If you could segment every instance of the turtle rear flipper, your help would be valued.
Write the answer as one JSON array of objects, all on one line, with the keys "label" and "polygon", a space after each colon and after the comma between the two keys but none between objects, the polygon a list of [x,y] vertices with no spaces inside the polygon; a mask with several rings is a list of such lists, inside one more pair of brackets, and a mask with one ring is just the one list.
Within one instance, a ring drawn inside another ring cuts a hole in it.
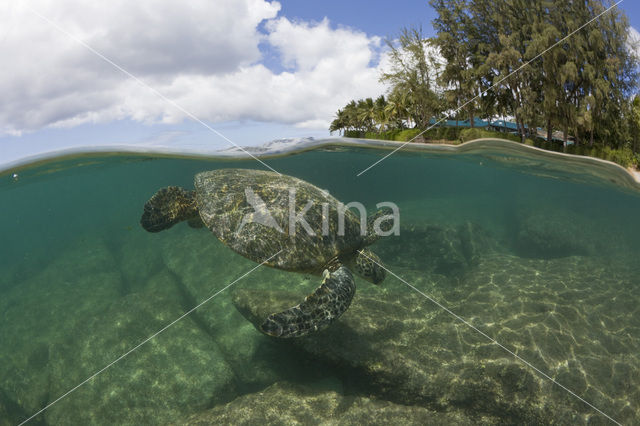
[{"label": "turtle rear flipper", "polygon": [[170,186],[161,189],[152,196],[145,204],[143,213],[140,222],[143,228],[149,232],[158,232],[169,228],[175,224],[198,216],[196,200],[194,191],[189,191],[176,186]]},{"label": "turtle rear flipper", "polygon": [[334,272],[330,273],[325,269],[322,285],[318,288],[301,303],[284,311],[269,315],[259,329],[263,332],[271,336],[284,338],[299,337],[321,330],[327,327],[347,310],[355,293],[356,286],[353,276],[347,267],[341,266]]}]

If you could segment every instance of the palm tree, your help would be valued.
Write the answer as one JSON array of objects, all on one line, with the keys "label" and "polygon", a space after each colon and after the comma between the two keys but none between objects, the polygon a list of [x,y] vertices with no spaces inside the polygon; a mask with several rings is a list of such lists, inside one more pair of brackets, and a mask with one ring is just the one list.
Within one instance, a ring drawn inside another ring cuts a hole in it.
[{"label": "palm tree", "polygon": [[344,109],[338,109],[334,119],[331,123],[329,129],[331,135],[335,131],[339,131],[343,135],[345,129],[348,125],[347,115]]},{"label": "palm tree", "polygon": [[409,114],[408,110],[409,100],[409,92],[407,91],[400,90],[400,88],[396,88],[391,93],[385,109],[388,117],[388,121],[394,123],[394,128],[403,129],[405,120],[409,122]]},{"label": "palm tree", "polygon": [[345,130],[353,130],[359,128],[357,106],[356,101],[352,100],[344,107],[345,121]]},{"label": "palm tree", "polygon": [[372,98],[366,98],[366,99],[358,101],[357,105],[357,109],[358,113],[357,116],[362,130],[369,131],[373,131],[376,114],[376,108],[374,102]]},{"label": "palm tree", "polygon": [[389,117],[386,110],[387,102],[383,94],[374,101],[374,120],[379,126],[378,132],[383,132],[385,129],[389,121]]}]

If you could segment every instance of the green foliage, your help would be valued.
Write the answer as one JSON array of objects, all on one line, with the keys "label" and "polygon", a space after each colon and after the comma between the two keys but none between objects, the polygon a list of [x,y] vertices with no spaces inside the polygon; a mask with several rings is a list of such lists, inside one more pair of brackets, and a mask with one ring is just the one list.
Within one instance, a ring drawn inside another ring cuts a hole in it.
[{"label": "green foliage", "polygon": [[[614,8],[608,12],[605,19],[592,20],[609,6],[601,0],[587,0],[575,2],[551,2],[547,0],[514,1],[496,0],[429,0],[438,15],[433,24],[437,34],[433,40],[447,62],[440,78],[452,109],[463,106],[471,119],[478,110],[485,115],[500,114],[514,116],[520,132],[525,134],[525,127],[549,127],[574,136],[580,142],[599,140],[613,147],[632,138],[628,120],[624,120],[626,100],[637,86],[637,59],[628,47],[628,21],[623,12]],[[594,21],[564,41],[565,36],[589,21]]]},{"label": "green foliage", "polygon": [[637,95],[629,104],[629,111],[628,118],[630,138],[631,140],[630,142],[632,151],[637,154],[640,153],[640,96]]},{"label": "green foliage", "polygon": [[[471,140],[483,138],[504,139],[516,142],[521,142],[521,137],[515,134],[502,132],[483,129],[473,128],[467,128],[462,130],[459,137],[462,142],[466,142]],[[534,145],[534,141],[530,139],[525,139],[525,144],[533,146]]]},{"label": "green foliage", "polygon": [[460,140],[460,135],[463,129],[458,127],[437,127],[430,129],[423,134],[425,140],[438,141],[442,140],[449,141],[454,143]]},{"label": "green foliage", "polygon": [[402,105],[403,118],[413,123],[418,127],[426,128],[432,116],[439,114],[442,103],[440,97],[435,90],[437,84],[436,80],[440,66],[430,45],[430,41],[423,36],[421,28],[404,28],[397,40],[387,40],[386,43],[389,48],[390,70],[382,74],[380,81],[391,85],[391,97],[393,101]]},{"label": "green foliage", "polygon": [[602,146],[571,146],[566,149],[567,153],[590,156],[614,162],[626,168],[631,167],[639,168],[640,163],[640,156],[636,153],[633,152],[631,148],[625,147],[614,149],[608,146],[600,147]]},{"label": "green foliage", "polygon": [[497,132],[491,132],[486,130],[475,128],[471,128],[467,129],[462,129],[460,136],[460,141],[465,142],[472,140],[482,138],[486,138],[497,137],[493,134]]},{"label": "green foliage", "polygon": [[381,132],[368,132],[365,134],[365,138],[369,139],[390,140],[392,141],[397,140],[396,137],[401,131],[400,129],[391,129],[393,130],[389,130]]},{"label": "green foliage", "polygon": [[396,134],[394,140],[399,141],[405,142],[411,140],[421,133],[420,129],[414,128],[416,129],[409,129],[403,130]]},{"label": "green foliage", "polygon": [[[345,130],[343,136],[345,137],[358,138],[362,138],[366,137],[366,133],[360,130]],[[372,133],[370,132],[369,132],[370,134]]]},{"label": "green foliage", "polygon": [[387,125],[391,118],[387,111],[388,109],[388,103],[384,96],[380,96],[375,101],[371,98],[361,99],[357,101],[352,100],[343,108],[338,110],[329,128],[330,132],[341,131],[345,137],[364,137],[365,132],[371,132],[383,130]]},{"label": "green foliage", "polygon": [[487,59],[479,52],[479,36],[474,32],[475,27],[471,21],[472,17],[469,12],[469,0],[430,0],[430,4],[439,15],[433,22],[437,35],[432,39],[432,43],[438,47],[441,54],[446,61],[443,71],[439,76],[439,82],[445,90],[445,97],[450,107],[454,109],[461,109],[468,114],[468,118],[472,121],[482,105],[484,115],[493,113],[494,96],[492,92],[481,93],[483,75],[486,71],[483,66]]}]

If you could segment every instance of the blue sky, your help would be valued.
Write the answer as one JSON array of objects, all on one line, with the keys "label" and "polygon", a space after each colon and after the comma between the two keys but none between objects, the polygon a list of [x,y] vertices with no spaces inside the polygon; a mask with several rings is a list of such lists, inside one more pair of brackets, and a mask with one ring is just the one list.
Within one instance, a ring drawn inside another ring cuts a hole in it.
[{"label": "blue sky", "polygon": [[286,0],[281,2],[283,14],[293,19],[310,20],[320,20],[326,15],[335,25],[343,25],[359,29],[370,35],[376,35],[386,37],[394,37],[403,26],[414,26],[423,25],[425,32],[431,29],[430,21],[435,17],[435,13],[426,0],[400,0],[392,2],[382,0],[376,1],[353,0],[347,1],[333,0],[315,1]]},{"label": "blue sky", "polygon": [[[34,0],[26,7],[22,1],[0,4],[0,55],[8,59],[0,70],[0,88],[4,96],[0,111],[0,164],[46,151],[75,146],[123,144],[133,145],[220,149],[232,146],[183,112],[187,110],[241,146],[256,145],[278,138],[328,135],[326,128],[335,110],[351,99],[384,93],[378,78],[381,71],[385,38],[395,36],[403,26],[421,25],[426,35],[433,35],[431,20],[436,16],[426,1],[368,1],[236,0],[195,1],[188,6],[167,0],[141,0],[134,3],[123,0],[90,4],[76,0]],[[626,0],[619,5],[628,15],[632,26],[640,29],[640,3],[634,0]],[[95,49],[146,83],[144,87],[82,46],[74,37]],[[180,105],[179,109],[156,95],[150,87]]]}]

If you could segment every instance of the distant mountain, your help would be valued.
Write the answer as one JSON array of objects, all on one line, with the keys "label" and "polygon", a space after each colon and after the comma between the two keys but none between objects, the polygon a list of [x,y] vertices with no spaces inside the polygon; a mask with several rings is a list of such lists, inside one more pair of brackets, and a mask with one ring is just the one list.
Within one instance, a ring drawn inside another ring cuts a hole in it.
[{"label": "distant mountain", "polygon": [[232,147],[220,150],[217,152],[226,153],[241,153],[246,152],[254,154],[277,153],[290,150],[295,147],[296,148],[316,143],[316,139],[312,137],[306,137],[302,138],[283,138],[270,141],[258,146]]}]

